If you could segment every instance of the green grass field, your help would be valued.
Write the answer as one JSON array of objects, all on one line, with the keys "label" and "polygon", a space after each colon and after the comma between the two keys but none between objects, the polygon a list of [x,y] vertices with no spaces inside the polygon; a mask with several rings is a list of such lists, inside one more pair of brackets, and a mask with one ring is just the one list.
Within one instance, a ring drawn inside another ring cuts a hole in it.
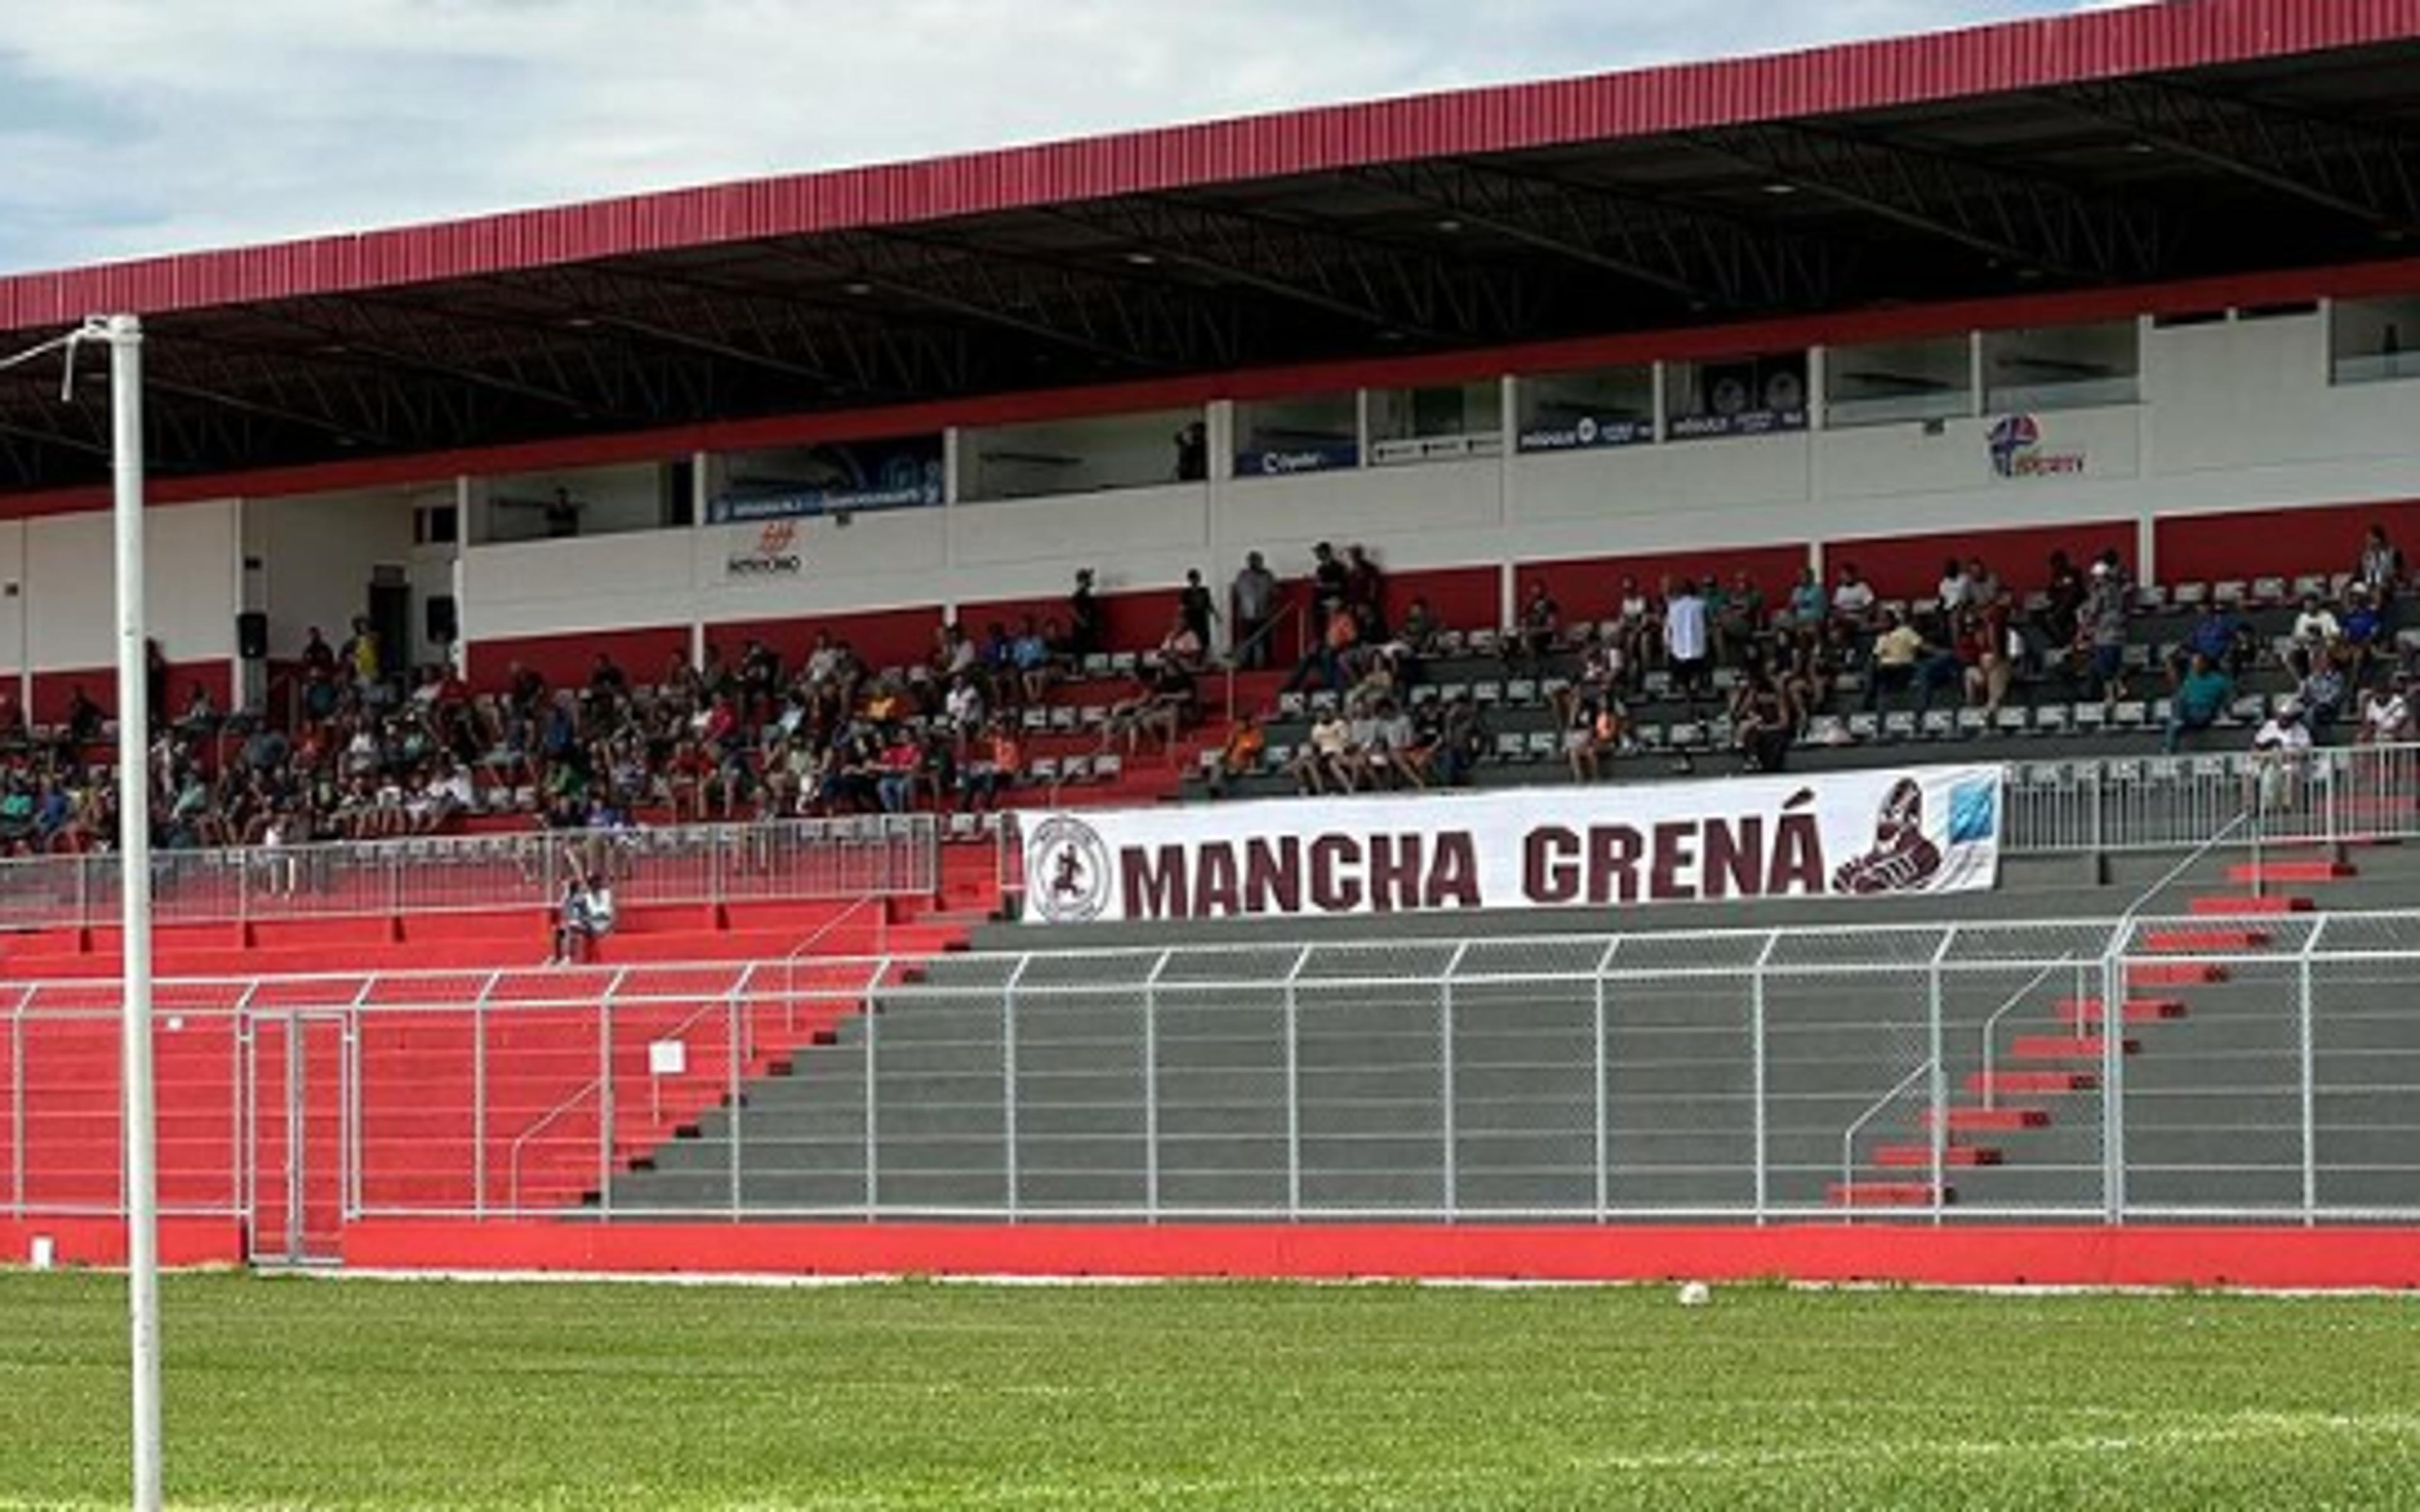
[{"label": "green grass field", "polygon": [[[2420,1506],[2420,1302],[1718,1290],[1710,1308],[1683,1310],[1668,1289],[1528,1291],[1249,1286],[1060,1288],[897,1285],[825,1289],[417,1284],[218,1277],[172,1278],[166,1290],[171,1501],[194,1507],[703,1508],[1361,1508],[2264,1507]],[[122,1283],[104,1276],[0,1275],[0,1506],[107,1505],[124,1495]]]}]

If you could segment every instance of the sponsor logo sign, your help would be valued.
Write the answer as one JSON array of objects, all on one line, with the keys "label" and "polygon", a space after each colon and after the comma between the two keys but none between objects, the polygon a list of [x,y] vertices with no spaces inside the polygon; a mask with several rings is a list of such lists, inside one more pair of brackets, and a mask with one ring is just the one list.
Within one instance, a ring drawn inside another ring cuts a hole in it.
[{"label": "sponsor logo sign", "polygon": [[799,526],[793,518],[771,519],[760,525],[742,528],[728,532],[732,543],[724,559],[724,577],[729,582],[796,579],[803,575],[805,561],[798,547]]},{"label": "sponsor logo sign", "polygon": [[1565,908],[1612,911],[1681,903],[1931,895],[1987,889],[1996,883],[2004,809],[2001,769],[1980,766],[1886,770],[1698,783],[1527,791],[1472,795],[1320,799],[1025,816],[1025,920],[1030,924],[1345,916],[1388,913]]},{"label": "sponsor logo sign", "polygon": [[1583,417],[1568,425],[1536,427],[1523,432],[1517,439],[1518,450],[1525,452],[1545,452],[1624,446],[1652,442],[1655,429],[1652,420]]},{"label": "sponsor logo sign", "polygon": [[1716,437],[1747,436],[1806,431],[1809,423],[1807,409],[1757,409],[1675,417],[1669,422],[1668,434],[1672,440],[1689,440]]},{"label": "sponsor logo sign", "polygon": [[2082,475],[2086,470],[2086,456],[2083,452],[2058,453],[2046,448],[2041,423],[2035,415],[2021,414],[2005,416],[1993,422],[1988,433],[1987,441],[1993,477],[2004,480]]},{"label": "sponsor logo sign", "polygon": [[1359,449],[1354,442],[1344,441],[1325,444],[1242,453],[1236,459],[1235,473],[1238,478],[1285,476],[1307,472],[1354,468],[1359,466]]}]

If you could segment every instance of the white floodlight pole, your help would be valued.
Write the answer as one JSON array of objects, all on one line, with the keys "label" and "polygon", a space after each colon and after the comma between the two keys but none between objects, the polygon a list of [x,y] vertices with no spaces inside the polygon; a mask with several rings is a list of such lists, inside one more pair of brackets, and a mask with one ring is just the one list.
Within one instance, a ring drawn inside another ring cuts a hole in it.
[{"label": "white floodlight pole", "polygon": [[160,1319],[155,1103],[152,1047],[152,958],[147,660],[144,514],[141,323],[136,316],[117,314],[101,324],[111,351],[112,448],[117,627],[118,780],[122,918],[122,1030],[124,1162],[132,1345],[132,1504],[137,1512],[157,1512],[163,1505]]}]

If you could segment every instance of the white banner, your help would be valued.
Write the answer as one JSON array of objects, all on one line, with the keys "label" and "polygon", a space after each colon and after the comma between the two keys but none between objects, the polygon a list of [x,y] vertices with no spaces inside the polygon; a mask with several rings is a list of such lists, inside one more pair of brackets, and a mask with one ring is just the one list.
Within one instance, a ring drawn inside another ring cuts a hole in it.
[{"label": "white banner", "polygon": [[1023,815],[1026,921],[1038,924],[1538,908],[1620,909],[1658,903],[1795,898],[1926,895],[1988,889],[1996,883],[2004,809],[2000,767],[1972,765],[1670,783],[1520,790],[1488,794],[1288,800]]}]

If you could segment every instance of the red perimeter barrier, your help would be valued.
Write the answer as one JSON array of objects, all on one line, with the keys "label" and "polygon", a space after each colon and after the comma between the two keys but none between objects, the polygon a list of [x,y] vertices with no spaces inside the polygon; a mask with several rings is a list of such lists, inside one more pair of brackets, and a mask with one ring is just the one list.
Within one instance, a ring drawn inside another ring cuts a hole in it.
[{"label": "red perimeter barrier", "polygon": [[821,1275],[926,1274],[1083,1277],[1615,1281],[1792,1279],[1811,1282],[1887,1282],[1946,1286],[2211,1287],[2351,1289],[2420,1288],[2420,1228],[1789,1226],[1767,1227],[1060,1225],[500,1224],[367,1221],[346,1231],[344,1263],[367,1269]]}]

